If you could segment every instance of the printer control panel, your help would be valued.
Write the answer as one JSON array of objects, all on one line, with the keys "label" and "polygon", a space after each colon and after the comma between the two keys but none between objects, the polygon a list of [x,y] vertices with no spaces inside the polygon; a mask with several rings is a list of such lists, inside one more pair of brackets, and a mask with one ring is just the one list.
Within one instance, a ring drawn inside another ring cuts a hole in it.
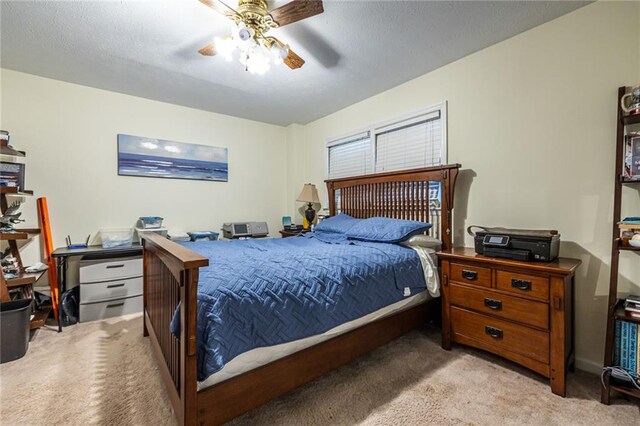
[{"label": "printer control panel", "polygon": [[222,229],[224,238],[232,239],[235,238],[254,238],[265,237],[269,234],[267,223],[265,222],[236,222],[234,223],[224,223]]}]

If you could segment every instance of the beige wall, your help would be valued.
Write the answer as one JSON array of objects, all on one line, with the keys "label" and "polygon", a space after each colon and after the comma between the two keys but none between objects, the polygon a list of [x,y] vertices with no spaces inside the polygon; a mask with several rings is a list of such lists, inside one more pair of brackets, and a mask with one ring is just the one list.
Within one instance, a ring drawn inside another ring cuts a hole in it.
[{"label": "beige wall", "polygon": [[[27,152],[26,186],[40,196],[47,196],[55,246],[62,246],[67,233],[78,241],[102,228],[132,227],[140,215],[161,215],[170,229],[187,230],[218,230],[224,221],[266,220],[272,234],[277,234],[285,210],[286,148],[286,128],[168,104],[38,77],[4,69],[1,75],[1,127],[10,131],[13,145]],[[229,183],[117,176],[117,133],[137,135],[199,144],[228,147],[229,159]],[[35,201],[30,198],[23,209],[29,225],[37,225]],[[37,251],[27,261],[37,258]]]},{"label": "beige wall", "polygon": [[[580,367],[595,370],[601,365],[610,256],[614,151],[616,87],[640,81],[640,3],[601,2],[591,5],[304,126],[294,125],[284,128],[60,82],[0,69],[0,127],[11,130],[14,145],[28,152],[27,185],[48,198],[56,246],[61,244],[68,233],[78,239],[101,228],[131,226],[138,215],[161,214],[171,229],[217,229],[224,220],[267,220],[273,234],[280,228],[280,216],[294,213],[300,204],[294,201],[304,182],[316,183],[324,198],[326,139],[447,100],[448,108],[449,162],[461,162],[465,170],[458,183],[455,214],[455,244],[472,244],[463,229],[470,224],[559,229],[563,235],[562,255],[584,260],[576,281],[577,354]],[[224,183],[119,177],[116,170],[116,133],[126,133],[187,142],[229,147],[230,182]],[[621,289],[640,293],[640,267],[637,255],[624,252],[621,271]],[[639,191],[627,188],[626,214],[640,212]],[[29,225],[35,224],[35,202],[30,199],[24,209]],[[30,259],[37,259],[38,245],[32,243]]]},{"label": "beige wall", "polygon": [[[576,284],[577,352],[579,366],[596,370],[602,361],[608,285],[613,191],[617,86],[640,82],[640,27],[638,23],[640,3],[606,3],[593,4],[316,121],[295,132],[299,139],[293,144],[301,155],[290,160],[289,194],[293,194],[306,181],[316,183],[324,192],[326,139],[444,101],[448,101],[449,162],[461,163],[465,171],[458,183],[455,214],[455,245],[470,245],[472,241],[463,231],[470,224],[533,228],[554,228],[562,231],[562,256],[581,258],[584,262],[578,273]],[[621,288],[640,293],[640,263],[635,253],[623,253]],[[627,214],[640,212],[639,191],[628,189]]]}]

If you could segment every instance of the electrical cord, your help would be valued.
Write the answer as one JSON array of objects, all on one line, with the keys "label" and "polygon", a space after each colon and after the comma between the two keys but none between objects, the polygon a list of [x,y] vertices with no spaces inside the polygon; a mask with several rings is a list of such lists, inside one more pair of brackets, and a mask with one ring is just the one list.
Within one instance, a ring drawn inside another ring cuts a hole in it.
[{"label": "electrical cord", "polygon": [[615,378],[630,381],[634,387],[640,390],[640,384],[637,383],[639,379],[637,375],[632,374],[625,370],[619,367],[604,367],[601,375],[601,379],[603,387],[605,386],[604,379],[604,375],[608,372]]}]

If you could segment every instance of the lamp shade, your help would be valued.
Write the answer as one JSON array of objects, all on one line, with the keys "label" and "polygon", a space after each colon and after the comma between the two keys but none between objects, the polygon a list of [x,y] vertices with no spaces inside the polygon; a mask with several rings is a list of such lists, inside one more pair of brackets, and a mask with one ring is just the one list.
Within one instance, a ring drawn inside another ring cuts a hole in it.
[{"label": "lamp shade", "polygon": [[315,185],[308,183],[304,185],[302,190],[300,194],[297,198],[297,201],[301,202],[310,203],[320,203],[317,189]]}]

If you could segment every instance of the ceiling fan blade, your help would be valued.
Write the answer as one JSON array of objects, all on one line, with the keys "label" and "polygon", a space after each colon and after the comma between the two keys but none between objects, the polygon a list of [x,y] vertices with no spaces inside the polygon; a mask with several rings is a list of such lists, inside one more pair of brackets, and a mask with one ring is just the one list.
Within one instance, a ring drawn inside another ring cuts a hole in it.
[{"label": "ceiling fan blade", "polygon": [[303,59],[290,49],[289,48],[289,53],[287,57],[284,59],[284,63],[291,69],[297,69],[302,67],[305,63]]},{"label": "ceiling fan blade", "polygon": [[[282,61],[291,69],[297,69],[302,67],[306,62],[299,56],[289,48],[288,51],[288,56]],[[270,47],[273,43],[277,43],[280,47],[284,48],[285,44],[281,42],[281,41],[274,37],[267,37],[267,47]]]},{"label": "ceiling fan blade", "polygon": [[215,56],[216,54],[215,44],[213,42],[208,44],[202,48],[198,51],[201,55],[206,56]]},{"label": "ceiling fan blade", "polygon": [[271,11],[270,14],[274,21],[277,22],[280,27],[308,18],[320,14],[324,12],[322,0],[293,0],[293,1]]},{"label": "ceiling fan blade", "polygon": [[199,0],[200,2],[209,7],[217,12],[222,14],[228,17],[232,17],[238,14],[234,9],[224,2],[220,0]]}]

